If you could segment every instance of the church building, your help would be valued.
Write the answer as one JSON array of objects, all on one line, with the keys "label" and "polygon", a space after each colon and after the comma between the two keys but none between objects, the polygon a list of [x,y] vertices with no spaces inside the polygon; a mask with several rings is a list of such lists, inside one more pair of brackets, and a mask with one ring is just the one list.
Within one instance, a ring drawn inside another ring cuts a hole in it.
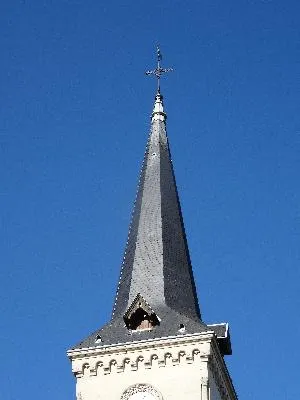
[{"label": "church building", "polygon": [[67,354],[72,364],[72,371],[76,379],[76,400],[235,400],[237,396],[223,357],[231,354],[231,342],[227,323],[206,324],[202,319],[198,301],[180,204],[169,147],[166,128],[166,116],[159,84],[162,73],[170,71],[160,66],[161,56],[158,49],[158,64],[155,70],[146,72],[155,75],[158,79],[158,87],[152,112],[150,133],[143,162],[123,261],[111,319],[108,323],[91,334],[69,350]]}]

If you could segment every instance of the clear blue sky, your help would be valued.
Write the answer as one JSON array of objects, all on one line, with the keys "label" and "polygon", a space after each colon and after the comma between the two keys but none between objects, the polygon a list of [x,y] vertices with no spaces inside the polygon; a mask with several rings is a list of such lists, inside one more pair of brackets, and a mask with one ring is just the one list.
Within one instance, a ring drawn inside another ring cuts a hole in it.
[{"label": "clear blue sky", "polygon": [[142,73],[155,65],[155,44],[161,43],[164,65],[176,68],[162,84],[168,116],[168,131],[202,313],[205,321],[211,323],[229,321],[234,355],[226,358],[240,399],[296,399],[300,397],[299,378],[299,287],[300,191],[299,187],[300,155],[299,27],[300,5],[299,0],[233,0],[110,2],[91,0],[3,0],[0,6],[1,71],[0,76],[0,286],[1,400],[35,399],[56,400],[74,399],[75,383],[66,354],[66,349],[109,320],[147,135],[156,84]]}]

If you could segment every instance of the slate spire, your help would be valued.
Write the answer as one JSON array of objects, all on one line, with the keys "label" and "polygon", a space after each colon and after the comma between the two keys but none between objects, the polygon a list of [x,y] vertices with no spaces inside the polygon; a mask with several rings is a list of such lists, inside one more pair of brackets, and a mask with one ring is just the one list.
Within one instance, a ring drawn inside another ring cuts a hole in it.
[{"label": "slate spire", "polygon": [[174,175],[166,129],[166,115],[163,104],[163,97],[158,90],[155,99],[151,122],[151,128],[140,176],[137,195],[135,203],[116,297],[113,314],[113,318],[124,315],[139,294],[158,316],[168,308],[194,320],[201,320],[194,280],[178,194]]},{"label": "slate spire", "polygon": [[[231,354],[231,347],[229,331],[226,323],[207,325],[201,319],[187,242],[166,130],[166,117],[159,83],[151,119],[151,127],[140,175],[137,194],[133,211],[111,320],[106,324],[92,333],[72,349],[79,349],[106,346],[123,343],[180,335],[186,335],[203,332],[214,331],[222,354]],[[145,72],[149,75],[155,75],[159,81],[162,74],[171,70],[160,67],[159,56],[157,69]]]}]

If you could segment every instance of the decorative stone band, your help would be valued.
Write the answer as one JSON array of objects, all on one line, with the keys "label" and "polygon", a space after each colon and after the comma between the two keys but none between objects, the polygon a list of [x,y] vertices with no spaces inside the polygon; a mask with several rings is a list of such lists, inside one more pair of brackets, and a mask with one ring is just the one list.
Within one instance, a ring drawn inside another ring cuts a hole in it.
[{"label": "decorative stone band", "polygon": [[120,345],[109,346],[105,348],[101,348],[97,347],[77,350],[71,350],[67,353],[72,362],[72,371],[77,378],[88,376],[125,372],[129,370],[134,371],[142,368],[147,369],[155,367],[162,367],[184,363],[190,364],[199,361],[208,361],[210,352],[210,345],[211,341],[216,341],[214,332],[203,332],[203,333],[157,339],[128,343]]},{"label": "decorative stone band", "polygon": [[80,369],[73,370],[74,374],[77,378],[82,378],[90,376],[105,375],[115,373],[122,373],[128,371],[136,371],[141,369],[164,368],[162,367],[175,366],[181,364],[190,364],[199,362],[208,362],[209,356],[202,354],[200,348],[195,348],[188,352],[182,350],[163,353],[163,354],[154,352],[148,355],[147,359],[140,355],[136,355],[130,358],[126,357],[120,360],[113,359],[107,360],[103,359],[99,359],[94,362],[85,362],[82,364]]}]

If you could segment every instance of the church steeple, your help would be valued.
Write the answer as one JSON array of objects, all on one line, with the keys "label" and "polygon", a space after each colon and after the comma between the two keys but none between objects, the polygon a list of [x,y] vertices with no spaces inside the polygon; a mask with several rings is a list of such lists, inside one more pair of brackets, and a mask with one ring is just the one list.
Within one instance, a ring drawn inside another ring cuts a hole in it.
[{"label": "church steeple", "polygon": [[[180,204],[174,173],[166,130],[166,121],[167,117],[164,109],[163,98],[158,83],[151,120],[151,127],[140,175],[137,194],[132,215],[113,311],[111,321],[103,327],[78,344],[75,348],[80,348],[110,345],[116,343],[125,343],[129,341],[142,340],[178,335],[214,331],[216,335],[222,354],[231,354],[230,338],[227,324],[207,325],[202,321],[197,296]],[[167,72],[172,69],[165,69],[160,66],[161,54],[159,50],[158,55],[158,65],[156,69],[146,73],[155,75],[159,81],[162,73]],[[134,333],[139,332],[139,337]]]},{"label": "church steeple", "polygon": [[[176,185],[166,130],[166,113],[164,112],[163,97],[160,92],[159,83],[151,119],[151,127],[141,172],[135,204],[119,282],[113,314],[113,318],[123,315],[138,295],[142,296],[155,311],[157,315],[166,313],[170,309],[196,321],[201,320],[194,280]],[[153,71],[148,71],[147,74],[154,74],[159,80],[162,73],[171,70],[160,67],[161,54],[158,48],[158,67]]]},{"label": "church steeple", "polygon": [[209,400],[238,400],[223,358],[225,354],[231,354],[231,348],[229,331],[227,323],[207,325],[202,320],[199,308],[187,242],[166,131],[166,115],[159,83],[161,74],[168,71],[160,66],[161,54],[158,49],[158,67],[147,74],[154,74],[158,80],[158,87],[151,119],[151,125],[138,185],[137,197],[135,201],[111,320],[67,352],[72,364],[72,370],[76,378],[76,390],[77,400],[136,400],[140,399],[159,400],[165,399],[178,400],[182,398]]},{"label": "church steeple", "polygon": [[200,321],[200,314],[185,232],[173,169],[166,130],[166,116],[163,105],[163,96],[157,92],[154,105],[151,122],[151,128],[139,181],[137,196],[134,208],[116,299],[113,317],[123,316],[139,293],[159,316],[170,309],[196,321]]}]

